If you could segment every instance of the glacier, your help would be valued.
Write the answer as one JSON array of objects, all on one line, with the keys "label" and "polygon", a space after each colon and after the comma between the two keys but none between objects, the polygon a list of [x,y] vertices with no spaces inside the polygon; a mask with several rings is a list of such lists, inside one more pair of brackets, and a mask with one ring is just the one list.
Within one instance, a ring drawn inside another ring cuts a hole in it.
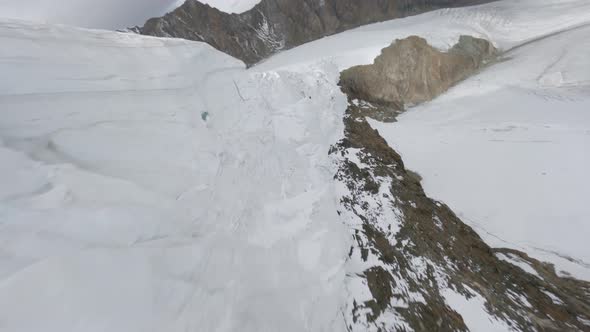
[{"label": "glacier", "polygon": [[7,331],[144,331],[229,330],[256,331],[338,329],[348,234],[338,221],[332,177],[336,170],[326,151],[342,132],[341,118],[347,102],[333,82],[338,72],[325,67],[309,73],[281,72],[247,73],[243,64],[201,43],[47,25],[33,25],[14,21],[0,23],[0,67],[4,79],[0,85],[1,192],[0,217],[0,329]]},{"label": "glacier", "polygon": [[[251,68],[203,43],[3,19],[0,23],[0,244],[0,331],[344,331],[346,316],[342,309],[350,292],[367,293],[366,286],[350,284],[349,276],[357,267],[349,265],[350,231],[339,211],[342,188],[333,179],[338,167],[327,150],[344,135],[342,119],[348,102],[337,85],[340,69],[370,61],[393,40],[414,34],[445,50],[463,33],[487,38],[509,54],[506,60],[461,83],[437,100],[413,108],[392,124],[370,122],[402,154],[409,167],[422,175],[426,193],[448,204],[490,244],[524,250],[532,256],[555,264],[562,273],[589,280],[590,265],[584,239],[587,235],[590,135],[587,42],[590,31],[590,3],[580,0],[520,0],[446,10],[370,25],[318,40],[281,53]],[[443,295],[474,331],[510,330],[485,311],[480,297],[467,299],[447,288]]]}]

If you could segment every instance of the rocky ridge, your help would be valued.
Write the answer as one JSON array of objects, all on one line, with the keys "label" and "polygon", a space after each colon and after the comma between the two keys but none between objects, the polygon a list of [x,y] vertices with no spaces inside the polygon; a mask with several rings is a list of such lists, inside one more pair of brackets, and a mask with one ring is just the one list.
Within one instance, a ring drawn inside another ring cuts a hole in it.
[{"label": "rocky ridge", "polygon": [[[348,97],[349,103],[345,118],[345,137],[329,151],[340,165],[336,178],[343,188],[342,209],[339,213],[352,230],[355,244],[350,248],[349,265],[354,267],[349,274],[350,295],[346,310],[351,314],[347,322],[350,331],[467,331],[468,327],[461,314],[448,304],[448,297],[458,294],[477,306],[482,302],[487,313],[506,329],[525,331],[590,331],[590,283],[558,276],[552,265],[535,260],[524,253],[509,249],[491,248],[444,204],[431,199],[425,195],[418,176],[405,168],[402,159],[368,123],[366,117],[382,121],[391,121],[409,105],[430,100],[492,61],[498,53],[488,41],[465,36],[461,37],[459,43],[447,52],[441,52],[428,45],[424,39],[414,36],[395,42],[384,50],[372,65],[354,67],[341,73],[340,85]],[[525,272],[519,264],[527,264],[535,273]]]},{"label": "rocky ridge", "polygon": [[188,0],[181,6],[165,16],[148,20],[140,30],[142,34],[164,37],[174,37],[205,42],[222,51],[242,60],[247,64],[251,65],[283,49],[291,48],[322,37],[367,24],[398,18],[440,8],[471,5],[492,1],[490,0],[308,0],[263,0],[252,9],[240,14],[229,14],[195,0]]}]

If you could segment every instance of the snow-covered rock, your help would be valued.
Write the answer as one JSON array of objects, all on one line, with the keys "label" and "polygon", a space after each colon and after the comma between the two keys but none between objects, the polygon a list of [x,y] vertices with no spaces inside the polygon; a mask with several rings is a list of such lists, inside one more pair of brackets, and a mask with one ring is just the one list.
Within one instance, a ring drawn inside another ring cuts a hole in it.
[{"label": "snow-covered rock", "polygon": [[[228,13],[235,13],[237,14],[245,12],[253,8],[257,4],[262,0],[197,0],[202,3],[206,4],[219,10]],[[179,0],[168,9],[171,11],[179,7],[184,4],[188,0]],[[188,1],[194,1],[190,0]]]},{"label": "snow-covered rock", "polygon": [[164,16],[149,19],[141,30],[142,34],[164,37],[173,37],[206,42],[218,49],[242,60],[250,65],[257,63],[278,52],[330,35],[370,23],[379,22],[440,8],[478,4],[492,0],[423,0],[419,1],[375,0],[264,0],[257,1],[247,0],[210,0],[204,1],[188,0]]}]

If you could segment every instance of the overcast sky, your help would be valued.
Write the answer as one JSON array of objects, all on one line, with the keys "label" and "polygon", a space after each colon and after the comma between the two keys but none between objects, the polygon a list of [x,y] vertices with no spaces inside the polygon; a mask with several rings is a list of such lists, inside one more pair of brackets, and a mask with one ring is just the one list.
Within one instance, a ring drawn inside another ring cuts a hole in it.
[{"label": "overcast sky", "polygon": [[0,0],[0,17],[12,18],[53,23],[60,23],[91,28],[113,29],[129,27],[136,25],[142,25],[148,18],[161,15],[172,9],[179,0]]}]

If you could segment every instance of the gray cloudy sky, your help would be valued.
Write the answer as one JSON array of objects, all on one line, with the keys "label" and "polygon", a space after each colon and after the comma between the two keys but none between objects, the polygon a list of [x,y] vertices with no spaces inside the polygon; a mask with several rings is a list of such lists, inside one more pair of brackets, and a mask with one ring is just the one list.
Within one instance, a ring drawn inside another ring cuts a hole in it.
[{"label": "gray cloudy sky", "polygon": [[115,29],[143,24],[147,18],[161,15],[168,11],[179,0],[0,0],[0,17],[14,18],[27,20],[66,24],[91,28]]}]

